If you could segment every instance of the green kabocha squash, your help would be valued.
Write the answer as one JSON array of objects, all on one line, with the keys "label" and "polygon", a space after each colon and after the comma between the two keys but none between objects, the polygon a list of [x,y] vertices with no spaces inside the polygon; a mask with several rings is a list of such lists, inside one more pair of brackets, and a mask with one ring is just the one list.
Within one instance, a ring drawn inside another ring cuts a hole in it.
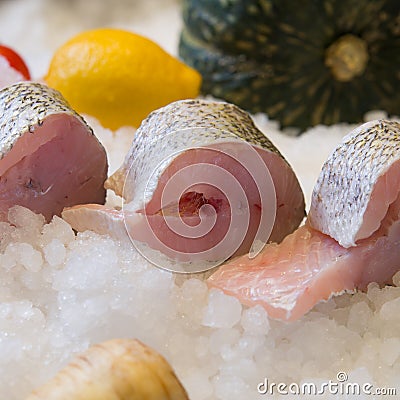
[{"label": "green kabocha squash", "polygon": [[400,115],[400,0],[183,0],[183,25],[178,52],[184,61],[198,70],[203,76],[202,92],[234,103],[254,113],[265,112],[270,118],[278,120],[283,127],[291,126],[298,127],[302,131],[308,127],[320,124],[328,125],[340,122],[359,123],[367,111],[374,110],[385,110],[391,115]]}]

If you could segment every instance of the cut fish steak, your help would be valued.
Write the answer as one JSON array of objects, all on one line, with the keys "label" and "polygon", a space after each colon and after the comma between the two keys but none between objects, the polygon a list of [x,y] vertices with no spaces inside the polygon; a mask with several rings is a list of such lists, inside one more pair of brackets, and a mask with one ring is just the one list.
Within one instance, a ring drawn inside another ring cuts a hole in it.
[{"label": "cut fish steak", "polygon": [[[247,253],[261,232],[262,242],[272,241],[279,242],[289,233],[296,229],[305,216],[304,197],[298,180],[289,164],[263,133],[257,129],[249,114],[229,103],[196,99],[175,102],[151,113],[138,129],[129,152],[123,164],[106,182],[106,186],[125,198],[125,205],[122,211],[118,211],[96,206],[79,206],[64,210],[63,217],[77,230],[89,229],[121,237],[126,226],[131,238],[165,254],[168,258],[184,262],[221,260],[233,255]],[[219,246],[227,236],[231,244],[239,237],[238,245],[229,254]],[[231,221],[239,220],[240,228],[232,228]],[[262,219],[267,213],[268,219]]]},{"label": "cut fish steak", "polygon": [[349,133],[332,153],[324,165],[313,191],[310,212],[305,224],[289,235],[279,244],[268,244],[256,258],[250,259],[246,256],[239,257],[222,266],[208,278],[208,284],[238,298],[244,303],[250,305],[261,304],[271,317],[284,320],[294,320],[300,318],[318,302],[345,291],[364,290],[369,283],[390,284],[393,276],[400,268],[400,122],[381,120],[366,123]]},{"label": "cut fish steak", "polygon": [[64,207],[82,203],[104,203],[105,197],[104,181],[107,177],[108,164],[105,150],[81,116],[71,109],[60,93],[40,83],[22,82],[6,87],[0,91],[0,219],[5,220],[10,206],[20,205],[42,214],[49,220],[55,215],[60,215]]}]

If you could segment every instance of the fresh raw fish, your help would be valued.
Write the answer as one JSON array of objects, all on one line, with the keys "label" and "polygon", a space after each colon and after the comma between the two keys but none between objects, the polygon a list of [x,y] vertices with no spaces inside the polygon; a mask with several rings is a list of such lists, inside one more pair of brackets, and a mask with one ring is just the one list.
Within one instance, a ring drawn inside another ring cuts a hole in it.
[{"label": "fresh raw fish", "polygon": [[60,215],[64,207],[82,203],[104,203],[105,195],[104,182],[107,176],[108,163],[105,150],[94,135],[92,130],[78,114],[71,109],[59,92],[39,83],[21,82],[7,87],[0,91],[0,219],[6,219],[8,209],[14,205],[20,205],[42,214],[49,221],[53,215]]},{"label": "fresh raw fish", "polygon": [[[230,256],[247,253],[251,249],[259,248],[268,241],[280,242],[286,235],[298,227],[305,214],[304,197],[298,181],[291,167],[275,147],[255,126],[250,116],[232,104],[197,99],[174,102],[150,114],[137,131],[130,150],[123,164],[106,182],[106,186],[125,198],[125,205],[122,211],[112,210],[96,206],[80,206],[65,210],[62,215],[76,230],[88,229],[121,237],[126,226],[131,238],[161,252],[171,259],[187,262],[224,260]],[[224,245],[220,244],[227,238]]]},{"label": "fresh raw fish", "polygon": [[295,320],[303,315],[321,300],[327,300],[333,295],[358,289],[365,289],[369,283],[390,284],[393,276],[400,268],[400,122],[380,120],[369,122],[352,131],[333,152],[323,167],[313,192],[309,216],[305,224],[288,236],[279,244],[268,244],[257,257],[250,259],[246,256],[239,257],[220,267],[208,280],[209,286],[221,289],[226,293],[235,296],[248,305],[261,304],[272,318],[287,320]]}]

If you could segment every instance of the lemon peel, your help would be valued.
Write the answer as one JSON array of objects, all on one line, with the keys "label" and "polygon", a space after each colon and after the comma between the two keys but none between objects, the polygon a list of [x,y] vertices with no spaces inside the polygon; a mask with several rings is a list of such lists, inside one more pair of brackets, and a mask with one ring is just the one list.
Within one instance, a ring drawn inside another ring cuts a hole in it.
[{"label": "lemon peel", "polygon": [[144,118],[153,110],[177,100],[198,97],[201,83],[201,75],[196,71],[162,49],[158,44],[140,35],[124,30],[108,28],[101,28],[83,32],[70,39],[56,51],[50,63],[48,72],[44,79],[48,85],[60,91],[76,111],[94,116],[104,127],[114,130],[126,125],[137,127]]}]

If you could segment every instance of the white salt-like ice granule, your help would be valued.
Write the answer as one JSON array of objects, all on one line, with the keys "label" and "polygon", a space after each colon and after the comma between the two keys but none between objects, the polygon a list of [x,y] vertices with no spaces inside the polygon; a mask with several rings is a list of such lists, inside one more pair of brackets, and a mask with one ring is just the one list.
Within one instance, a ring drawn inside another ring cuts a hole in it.
[{"label": "white salt-like ice granule", "polygon": [[347,324],[348,328],[356,332],[362,336],[368,328],[370,319],[374,316],[372,311],[366,302],[360,302],[355,304],[351,308],[348,316],[348,320]]},{"label": "white salt-like ice granule", "polygon": [[376,120],[382,119],[386,119],[388,117],[386,112],[381,110],[373,110],[368,112],[367,112],[364,117],[364,121],[366,122]]},{"label": "white salt-like ice granule", "polygon": [[228,328],[223,328],[217,330],[210,335],[209,346],[210,352],[214,354],[218,354],[223,347],[230,346],[237,342],[240,336],[240,332],[236,329]]},{"label": "white salt-like ice granule", "polygon": [[244,330],[249,334],[257,335],[258,334],[267,334],[270,328],[269,319],[267,314],[264,308],[259,305],[253,307],[243,311],[241,320],[241,324]]},{"label": "white salt-like ice granule", "polygon": [[247,383],[239,376],[223,375],[217,375],[213,380],[215,388],[215,399],[222,399],[241,400],[249,398],[249,393],[251,389]]},{"label": "white salt-like ice granule", "polygon": [[235,349],[239,357],[251,357],[256,354],[258,350],[264,347],[266,342],[265,339],[265,335],[250,335],[246,333],[241,336],[236,345]]},{"label": "white salt-like ice granule", "polygon": [[[306,377],[307,381],[324,382],[335,378],[338,371],[345,371],[355,381],[366,379],[380,385],[398,385],[400,370],[398,333],[400,329],[400,271],[393,279],[395,286],[380,287],[376,284],[369,285],[367,293],[344,294],[318,305],[298,321],[289,323],[270,320],[262,306],[243,307],[238,300],[215,289],[208,289],[204,276],[175,276],[148,263],[128,241],[123,243],[91,232],[75,235],[71,227],[57,216],[47,225],[43,218],[21,207],[10,209],[10,223],[0,222],[0,372],[0,399],[17,400],[24,399],[32,389],[48,380],[77,353],[98,342],[117,337],[135,337],[156,349],[167,358],[188,391],[191,400],[258,400],[264,397],[257,393],[257,385],[267,376],[271,382],[299,382]],[[308,197],[324,159],[349,129],[349,125],[313,128],[299,138],[283,136],[276,123],[259,114],[256,121],[260,127],[282,151],[293,166]],[[100,134],[115,169],[128,151],[135,130],[127,128],[119,130],[116,137],[95,122],[96,133]],[[118,204],[119,198],[110,199]],[[312,153],[316,157],[304,157]]]},{"label": "white salt-like ice granule", "polygon": [[50,223],[45,225],[42,230],[41,239],[42,243],[46,244],[50,243],[53,239],[57,239],[65,245],[75,240],[75,235],[70,225],[58,216],[54,216]]},{"label": "white salt-like ice granule", "polygon": [[7,247],[3,257],[8,260],[5,263],[5,267],[9,269],[18,264],[22,265],[26,270],[33,272],[37,272],[41,269],[43,262],[42,254],[38,251],[34,249],[32,245],[28,243],[15,243],[10,243]]},{"label": "white salt-like ice granule", "polygon": [[220,371],[220,375],[226,375],[237,376],[243,378],[246,382],[252,381],[252,379],[258,375],[257,366],[253,359],[254,358],[249,358],[239,357],[241,358],[236,358],[234,362],[225,363],[221,366]]},{"label": "white salt-like ice granule", "polygon": [[386,364],[390,366],[391,366],[399,359],[400,361],[400,338],[396,337],[391,337],[393,338],[388,338],[383,340],[383,342],[380,347],[379,353],[380,355],[380,359]]},{"label": "white salt-like ice granule", "polygon": [[241,315],[242,307],[238,299],[224,294],[220,289],[211,289],[209,293],[208,304],[202,321],[203,325],[218,328],[230,328],[240,321]]},{"label": "white salt-like ice granule", "polygon": [[369,299],[373,302],[375,309],[378,310],[383,306],[383,304],[399,297],[400,295],[400,288],[388,286],[381,288],[380,289],[378,285],[373,284],[369,285],[367,294]]},{"label": "white salt-like ice granule", "polygon": [[208,293],[208,289],[206,283],[196,278],[186,280],[182,285],[182,289],[181,290],[183,299],[193,302],[205,300]]},{"label": "white salt-like ice granule", "polygon": [[4,252],[1,256],[1,262],[2,268],[6,269],[4,270],[9,270],[17,265],[17,260],[18,256],[17,249],[14,243],[10,243],[6,248]]},{"label": "white salt-like ice granule", "polygon": [[208,400],[213,392],[213,386],[209,378],[208,374],[203,371],[195,369],[193,369],[185,376],[185,380],[186,384],[185,386],[189,393],[194,393],[190,400]]},{"label": "white salt-like ice granule", "polygon": [[192,338],[186,334],[182,332],[176,332],[174,335],[169,338],[168,343],[169,352],[172,356],[176,356],[182,354],[183,349],[191,348],[190,347],[193,342]]},{"label": "white salt-like ice granule", "polygon": [[[260,307],[249,308],[241,305],[236,299],[208,289],[202,278],[178,279],[148,263],[127,243],[119,243],[109,238],[87,233],[76,237],[71,227],[59,217],[44,225],[44,218],[18,206],[10,211],[12,225],[0,221],[0,399],[23,400],[33,388],[46,382],[76,354],[97,342],[117,337],[137,337],[167,357],[188,391],[190,400],[262,400],[270,396],[257,394],[257,385],[266,377],[271,382],[312,382],[322,384],[335,379],[339,371],[346,371],[350,382],[366,382],[383,387],[396,386],[398,399],[400,368],[398,333],[400,329],[400,271],[393,279],[395,287],[380,288],[372,283],[365,296],[344,294],[319,305],[299,321],[290,323],[268,320]],[[92,28],[105,20],[108,25],[132,30],[150,37],[176,55],[181,25],[180,2],[173,0],[145,1],[117,0],[110,9],[108,2],[91,1],[70,3],[66,2],[16,0],[12,2],[1,2],[0,22],[4,43],[18,43],[20,51],[29,62],[35,77],[44,77],[54,50],[79,31]],[[307,210],[310,204],[311,192],[323,163],[342,137],[355,126],[345,123],[332,126],[315,126],[299,137],[283,135],[278,123],[259,113],[254,121],[280,150],[294,169],[305,192]],[[107,151],[111,173],[120,166],[135,134],[135,129],[124,127],[115,132],[105,129],[93,117],[85,116]],[[28,244],[41,255],[43,264],[38,270],[28,262],[21,263],[17,243]],[[121,205],[121,199],[108,190],[107,205]],[[384,111],[371,111],[365,115],[365,121],[386,116]],[[29,35],[20,27],[29,25]],[[78,14],[92,17],[77,19]],[[284,395],[281,399],[299,398]],[[338,399],[344,396],[325,397]],[[7,77],[0,73],[0,79]]]},{"label": "white salt-like ice granule", "polygon": [[7,222],[0,222],[0,251],[5,249],[9,243],[12,238],[12,234],[16,229],[17,228],[11,225]]},{"label": "white salt-like ice granule", "polygon": [[37,272],[41,269],[43,262],[43,258],[41,253],[33,248],[33,246],[28,243],[20,243],[16,245],[18,249],[15,250],[19,252],[19,262],[29,271],[33,272]]},{"label": "white salt-like ice granule", "polygon": [[190,321],[200,323],[202,319],[204,306],[206,303],[208,294],[208,290],[207,286],[205,282],[201,280],[196,278],[192,278],[187,280],[183,282],[180,292],[180,301],[178,306],[180,312],[188,317]]},{"label": "white salt-like ice granule", "polygon": [[[2,223],[0,250],[0,359],[0,370],[7,371],[0,375],[0,398],[18,400],[25,397],[32,388],[46,381],[77,353],[94,343],[117,337],[136,337],[156,349],[168,359],[187,389],[192,400],[260,399],[256,386],[266,375],[272,381],[299,382],[305,377],[310,381],[322,382],[334,378],[339,370],[349,372],[364,367],[378,384],[394,384],[400,373],[396,338],[400,328],[400,288],[395,286],[382,288],[375,284],[370,284],[367,293],[344,294],[319,305],[299,321],[288,323],[270,320],[262,306],[245,307],[235,298],[215,289],[209,290],[203,277],[175,277],[147,262],[128,242],[120,243],[108,237],[89,232],[75,235],[70,226],[58,216],[46,225],[43,218],[17,206],[9,212],[13,225]],[[327,153],[346,131],[346,127],[317,127],[300,138],[283,137],[272,122],[266,122],[261,119],[261,128],[271,127],[271,136],[286,154],[302,181],[314,182],[322,158],[304,160],[304,149],[318,148]],[[109,153],[119,152],[112,157],[122,160],[120,145],[109,137],[105,142]],[[134,131],[126,129],[121,132],[128,147]],[[394,284],[399,285],[398,273],[394,278]],[[34,263],[27,254],[34,255]]]},{"label": "white salt-like ice granule", "polygon": [[395,298],[384,303],[380,309],[379,314],[382,319],[386,321],[400,322],[400,312],[399,314],[400,306],[400,293],[398,293],[398,297]]},{"label": "white salt-like ice granule", "polygon": [[43,216],[39,214],[36,214],[30,210],[24,207],[19,206],[15,206],[10,208],[8,214],[8,218],[9,222],[17,227],[21,227],[27,230],[34,232],[41,230],[44,224],[45,220]]},{"label": "white salt-like ice granule", "polygon": [[43,252],[44,250],[45,259],[49,264],[49,265],[54,267],[55,266],[60,265],[64,262],[66,255],[66,249],[63,243],[58,239],[52,239],[50,243],[46,246],[44,247]]}]

